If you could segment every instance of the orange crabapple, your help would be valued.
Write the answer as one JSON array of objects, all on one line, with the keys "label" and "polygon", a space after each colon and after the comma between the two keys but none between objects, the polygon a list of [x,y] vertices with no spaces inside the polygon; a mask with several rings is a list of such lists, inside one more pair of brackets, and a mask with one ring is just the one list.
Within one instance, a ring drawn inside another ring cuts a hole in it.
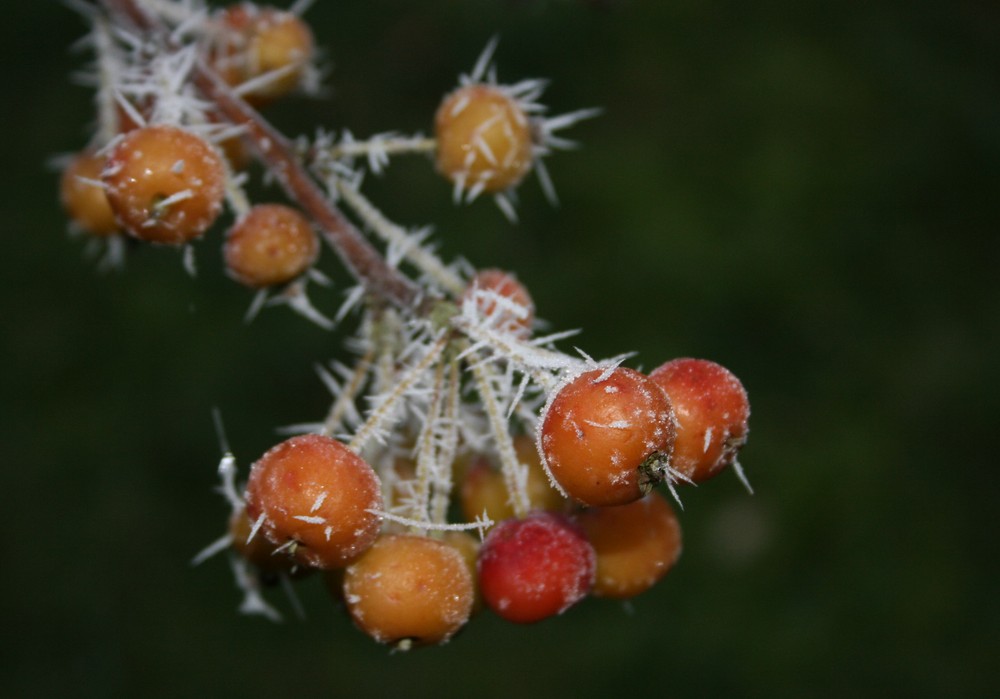
[{"label": "orange crabapple", "polygon": [[709,360],[680,358],[669,361],[652,371],[649,376],[667,393],[674,407],[677,421],[677,436],[674,447],[673,468],[691,481],[697,483],[709,479],[733,463],[746,440],[748,431],[749,405],[747,393],[739,379],[723,366]]},{"label": "orange crabapple", "polygon": [[496,86],[480,84],[473,84],[460,87],[445,97],[435,115],[434,128],[437,145],[436,165],[439,172],[459,187],[468,190],[479,189],[493,194],[517,186],[532,166],[533,158],[533,136],[528,116],[515,99]]},{"label": "orange crabapple", "polygon": [[229,519],[228,528],[233,550],[253,566],[264,576],[273,576],[279,574],[287,574],[293,577],[301,577],[314,571],[311,567],[302,565],[292,558],[287,550],[278,550],[279,546],[263,536],[250,536],[253,529],[253,524],[244,507],[234,511]]},{"label": "orange crabapple", "polygon": [[289,554],[300,563],[323,569],[342,567],[361,555],[374,541],[380,530],[380,517],[372,512],[381,509],[382,502],[380,481],[374,471],[361,457],[337,440],[317,434],[307,434],[285,440],[268,451],[252,466],[245,493],[247,515],[261,531],[255,532],[278,546],[288,546]]},{"label": "orange crabapple", "polygon": [[215,146],[194,133],[175,126],[155,125],[135,129],[124,135],[109,153],[102,177],[109,202],[119,222],[129,234],[148,242],[177,245],[186,243],[202,235],[220,214],[225,190],[225,174],[221,156]]},{"label": "orange crabapple", "polygon": [[653,491],[644,497],[626,505],[585,509],[576,515],[576,521],[582,527],[596,554],[596,574],[592,594],[597,597],[630,598],[650,588],[668,572],[681,554],[681,530],[673,509],[660,493]]},{"label": "orange crabapple", "polygon": [[384,534],[357,560],[344,570],[343,591],[347,608],[356,626],[380,643],[397,644],[404,649],[411,644],[423,645],[444,643],[469,620],[474,600],[474,582],[463,554],[454,546],[428,537],[408,534]]},{"label": "orange crabapple", "polygon": [[119,232],[119,227],[100,179],[107,158],[92,151],[85,151],[75,156],[63,171],[60,182],[60,197],[62,205],[73,223],[85,232],[93,236],[102,237],[113,235]]},{"label": "orange crabapple", "polygon": [[536,511],[521,519],[504,520],[490,530],[480,549],[478,564],[480,590],[486,605],[499,616],[514,623],[533,623],[561,613],[585,597],[593,584],[595,569],[595,552],[579,527],[563,515],[550,512]]},{"label": "orange crabapple", "polygon": [[[485,294],[479,294],[476,300],[476,307],[480,315],[488,317],[496,313],[495,326],[500,329],[511,333],[523,339],[529,337],[534,321],[534,303],[527,289],[511,273],[492,268],[478,271],[470,281],[463,295],[463,300],[474,298],[477,291],[495,294],[501,299],[491,299]],[[514,308],[503,306],[498,310],[497,306],[506,302],[513,304]]]},{"label": "orange crabapple", "polygon": [[[495,522],[514,517],[515,513],[503,475],[483,455],[473,460],[459,490],[459,499],[463,515],[470,521],[486,512],[487,516]],[[553,488],[543,468],[533,440],[524,434],[513,437],[515,452],[520,462],[527,466],[526,492],[530,509],[556,511],[562,509],[566,503],[565,498]]]},{"label": "orange crabapple", "polygon": [[281,204],[259,204],[254,206],[234,223],[227,233],[223,251],[227,272],[237,281],[249,287],[263,287],[286,283],[299,276],[311,267],[319,252],[318,238],[309,220],[295,209]]},{"label": "orange crabapple", "polygon": [[674,412],[668,397],[658,385],[640,372],[622,367],[588,370],[570,380],[557,390],[544,412],[539,435],[539,444],[549,473],[568,495],[587,505],[596,506],[621,505],[638,499],[666,477],[675,437]]},{"label": "orange crabapple", "polygon": [[235,86],[274,71],[287,71],[259,85],[243,96],[248,102],[259,106],[293,91],[301,84],[305,68],[314,55],[314,38],[308,25],[295,14],[275,8],[258,6],[252,3],[245,2],[221,9],[217,17],[218,34],[210,55],[211,64],[227,84]]}]

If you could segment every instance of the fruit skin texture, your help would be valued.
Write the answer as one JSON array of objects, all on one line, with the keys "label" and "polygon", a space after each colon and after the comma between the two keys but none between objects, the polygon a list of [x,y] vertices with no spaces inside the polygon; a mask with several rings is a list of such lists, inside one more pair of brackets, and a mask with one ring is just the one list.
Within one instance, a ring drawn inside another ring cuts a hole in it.
[{"label": "fruit skin texture", "polygon": [[587,595],[594,581],[595,565],[594,550],[579,528],[563,515],[549,512],[533,512],[524,519],[507,519],[491,529],[481,547],[478,562],[480,590],[487,605],[500,617],[516,623],[532,623],[561,613]]},{"label": "fruit skin texture", "polygon": [[[109,202],[120,224],[132,235],[148,242],[179,245],[199,237],[217,219],[222,207],[225,177],[221,156],[215,147],[197,135],[173,126],[157,125],[136,129],[126,134],[110,153],[102,176]],[[162,201],[181,194],[176,201],[162,206]]]},{"label": "fruit skin texture", "polygon": [[[672,453],[675,434],[674,412],[669,399],[659,386],[640,372],[619,366],[608,373],[599,369],[583,373],[560,388],[543,415],[539,442],[549,474],[572,497],[590,506],[622,505],[637,500],[664,477],[663,470]],[[649,465],[650,456],[658,463]]]},{"label": "fruit skin texture", "polygon": [[577,515],[576,520],[586,534],[596,553],[596,575],[592,594],[597,597],[618,598],[630,598],[650,588],[667,573],[678,559],[682,546],[680,526],[674,512],[663,496],[655,491],[628,505],[587,509]]},{"label": "fruit skin texture", "polygon": [[85,152],[76,156],[62,173],[60,184],[60,194],[62,205],[73,222],[90,235],[101,237],[117,234],[119,228],[103,187],[93,182],[84,181],[80,179],[99,181],[107,159],[92,152]]},{"label": "fruit skin texture", "polygon": [[694,482],[702,482],[716,475],[733,462],[746,440],[748,431],[749,405],[747,393],[739,379],[723,366],[707,360],[680,358],[665,363],[650,373],[650,378],[665,390],[674,405],[678,426],[672,467]]},{"label": "fruit skin texture", "polygon": [[438,143],[436,163],[438,171],[454,182],[462,182],[465,190],[481,184],[484,191],[494,193],[516,186],[530,169],[533,157],[531,130],[527,116],[516,102],[494,86],[477,84],[461,87],[445,97],[435,116],[435,135]]},{"label": "fruit skin texture", "polygon": [[380,537],[364,555],[345,570],[343,588],[348,611],[359,628],[381,643],[395,643],[406,640],[421,644],[444,643],[467,622],[471,613],[474,599],[473,579],[463,555],[454,546],[422,536],[398,534],[388,534]]},{"label": "fruit skin texture", "polygon": [[305,272],[315,262],[319,247],[316,235],[308,219],[293,208],[279,204],[260,204],[252,207],[248,213],[239,219],[227,233],[223,251],[227,270],[232,277],[243,284],[252,287],[264,287],[288,282]]},{"label": "fruit skin texture", "polygon": [[342,567],[361,555],[374,541],[380,530],[380,518],[366,510],[382,508],[381,487],[378,477],[366,462],[340,442],[325,436],[311,434],[291,438],[272,448],[252,466],[245,494],[247,516],[255,523],[262,513],[265,518],[258,533],[279,546],[292,541],[297,542],[288,551],[300,563],[324,569]]},{"label": "fruit skin texture", "polygon": [[489,268],[481,270],[471,280],[463,296],[463,300],[472,298],[475,290],[489,291],[509,300],[525,309],[523,317],[514,311],[504,308],[497,310],[498,301],[480,296],[477,302],[477,309],[482,316],[488,316],[497,313],[493,326],[523,339],[530,336],[535,312],[534,304],[526,288],[511,274],[502,270]]}]

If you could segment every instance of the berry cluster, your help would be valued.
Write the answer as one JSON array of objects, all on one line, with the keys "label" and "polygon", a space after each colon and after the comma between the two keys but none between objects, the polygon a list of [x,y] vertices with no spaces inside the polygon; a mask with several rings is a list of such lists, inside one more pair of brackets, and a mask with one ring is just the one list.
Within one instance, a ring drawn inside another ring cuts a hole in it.
[{"label": "berry cluster", "polygon": [[[530,172],[536,172],[547,195],[555,197],[542,158],[570,144],[554,133],[596,113],[587,109],[549,118],[540,102],[543,81],[497,82],[493,41],[433,115],[433,137],[386,134],[359,141],[346,130],[292,143],[265,121],[258,109],[296,90],[313,92],[316,74],[313,32],[297,12],[243,3],[216,10],[193,0],[102,0],[81,7],[92,22],[99,127],[90,144],[67,163],[61,182],[61,199],[75,228],[107,244],[120,263],[125,240],[184,250],[188,262],[214,228],[224,228],[223,257],[228,276],[257,292],[250,317],[268,301],[284,303],[325,328],[357,315],[351,361],[333,363],[320,374],[333,396],[328,414],[267,451],[251,466],[245,485],[238,488],[235,458],[227,451],[219,467],[231,511],[227,532],[195,560],[228,549],[244,596],[243,611],[279,617],[261,591],[270,582],[289,583],[317,571],[359,629],[396,648],[446,642],[483,606],[512,623],[533,623],[562,612],[586,597],[630,598],[650,588],[670,570],[682,550],[678,519],[663,492],[707,480],[730,465],[743,478],[736,456],[746,440],[749,403],[740,381],[724,368],[707,360],[674,359],[647,374],[623,366],[624,356],[600,361],[556,347],[571,332],[536,336],[535,307],[528,289],[510,272],[442,261],[424,242],[424,230],[409,231],[386,218],[360,191],[364,172],[380,173],[395,155],[427,153],[460,202],[489,193],[507,218],[515,219],[516,190]],[[355,286],[335,320],[320,314],[305,294],[307,282],[328,279],[318,268],[320,240],[333,248]],[[243,187],[250,158],[256,159],[285,198],[252,204]]]}]

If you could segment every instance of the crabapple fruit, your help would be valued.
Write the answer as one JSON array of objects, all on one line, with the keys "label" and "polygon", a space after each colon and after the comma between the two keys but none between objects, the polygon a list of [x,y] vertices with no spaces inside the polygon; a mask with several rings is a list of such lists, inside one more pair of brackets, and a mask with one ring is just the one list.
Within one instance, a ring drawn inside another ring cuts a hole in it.
[{"label": "crabapple fruit", "polygon": [[518,102],[494,85],[473,84],[461,87],[447,95],[437,110],[434,127],[437,144],[436,166],[439,172],[463,189],[469,190],[478,189],[491,193],[500,192],[516,186],[530,169],[533,157],[533,141],[528,117]]},{"label": "crabapple fruit", "polygon": [[125,134],[109,154],[102,176],[108,200],[119,222],[129,234],[148,242],[179,245],[197,238],[214,222],[221,211],[224,193],[225,179],[222,157],[214,146],[200,136],[175,126],[157,125],[135,129]]},{"label": "crabapple fruit", "polygon": [[270,7],[262,7],[246,2],[224,8],[218,15],[218,31],[209,62],[229,85],[236,86],[274,71],[275,77],[254,87],[243,97],[249,102],[258,106],[291,92],[301,84],[304,71],[314,52],[314,38],[308,25],[295,14]]},{"label": "crabapple fruit", "polygon": [[608,507],[590,508],[578,513],[576,520],[583,529],[596,554],[596,572],[593,593],[596,597],[627,598],[632,597],[650,588],[667,573],[679,557],[681,550],[681,531],[677,518],[668,502],[660,493],[653,491],[641,499],[625,505]]},{"label": "crabapple fruit", "polygon": [[100,179],[106,161],[105,157],[90,151],[86,151],[75,156],[62,173],[60,184],[60,199],[65,210],[75,225],[92,236],[103,237],[115,234],[120,230]]},{"label": "crabapple fruit", "polygon": [[748,395],[739,379],[723,366],[707,360],[680,358],[665,363],[650,373],[650,378],[666,392],[673,404],[677,420],[677,430],[672,467],[686,478],[697,483],[711,478],[733,462],[747,439],[749,411]]},{"label": "crabapple fruit", "polygon": [[[477,272],[470,282],[463,295],[463,301],[473,298],[479,315],[491,319],[491,324],[498,329],[509,332],[523,339],[529,336],[534,322],[534,304],[526,288],[510,273],[497,269],[485,269]],[[493,294],[498,298],[490,298]]]},{"label": "crabapple fruit", "polygon": [[301,563],[324,569],[341,567],[349,563],[366,550],[376,538],[380,527],[380,517],[372,512],[381,509],[382,502],[380,481],[374,471],[363,459],[337,440],[317,434],[308,434],[290,438],[270,449],[252,466],[245,494],[247,515],[260,529],[258,533],[279,546],[288,546],[290,555]]},{"label": "crabapple fruit", "polygon": [[518,623],[532,623],[563,612],[586,596],[593,584],[595,569],[595,552],[579,528],[563,515],[549,512],[533,512],[523,519],[507,519],[491,529],[481,547],[478,562],[480,591],[486,604],[498,615],[507,620]]},{"label": "crabapple fruit", "polygon": [[657,384],[641,373],[623,366],[606,370],[597,369],[584,372],[563,385],[553,397],[542,418],[539,442],[549,473],[567,494],[585,504],[593,506],[621,505],[638,499],[666,477],[675,436],[674,414],[669,398]]},{"label": "crabapple fruit", "polygon": [[264,287],[288,282],[304,273],[314,262],[318,254],[319,246],[316,234],[309,220],[295,209],[281,204],[257,204],[233,224],[227,233],[223,250],[226,269],[231,276],[242,284],[252,287]]},{"label": "crabapple fruit", "polygon": [[443,643],[465,624],[471,613],[474,597],[473,578],[463,555],[455,546],[423,536],[385,533],[360,558],[345,569],[343,589],[348,611],[357,626],[380,643],[395,644],[403,642],[421,645]]}]

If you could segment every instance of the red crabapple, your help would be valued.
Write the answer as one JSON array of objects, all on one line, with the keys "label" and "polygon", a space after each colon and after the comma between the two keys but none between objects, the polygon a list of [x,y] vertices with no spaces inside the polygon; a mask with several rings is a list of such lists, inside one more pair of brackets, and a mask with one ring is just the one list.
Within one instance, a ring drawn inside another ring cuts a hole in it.
[{"label": "red crabapple", "polygon": [[227,233],[223,251],[227,271],[235,279],[246,286],[261,287],[285,283],[301,275],[312,265],[318,254],[318,239],[309,220],[295,209],[281,204],[260,204],[252,207],[246,214],[236,221]]},{"label": "red crabapple", "polygon": [[62,173],[60,184],[60,196],[63,207],[70,218],[79,228],[91,235],[100,237],[114,235],[120,230],[100,179],[106,161],[104,157],[88,151],[76,155]]},{"label": "red crabapple", "polygon": [[[491,292],[502,298],[494,300],[481,293],[477,298],[476,306],[480,315],[487,317],[495,315],[493,326],[522,338],[529,337],[534,320],[534,304],[526,288],[510,273],[497,269],[484,269],[476,273],[463,294],[463,299],[472,298],[476,291]],[[509,308],[503,305],[498,309],[498,304],[504,304],[509,301],[514,306]]]},{"label": "red crabapple", "polygon": [[357,561],[345,568],[343,590],[348,610],[357,626],[380,643],[394,644],[404,642],[425,645],[445,642],[469,620],[474,598],[473,579],[462,553],[452,545],[422,536],[395,534],[382,535]]},{"label": "red crabapple", "polygon": [[532,623],[563,612],[586,596],[594,581],[595,559],[594,550],[579,528],[563,515],[549,512],[533,512],[523,519],[508,519],[493,527],[487,535],[480,550],[478,565],[480,589],[485,602],[496,614],[509,621],[520,623]]},{"label": "red crabapple", "polygon": [[278,546],[289,545],[290,554],[301,563],[324,569],[344,566],[365,551],[377,537],[381,518],[369,511],[382,509],[381,485],[373,469],[360,457],[339,441],[316,433],[291,438],[270,449],[252,466],[245,494],[247,515],[255,523],[263,516],[258,536],[263,535]]},{"label": "red crabapple", "polygon": [[650,377],[666,392],[674,406],[678,425],[674,451],[673,468],[692,481],[701,482],[714,476],[734,461],[740,448],[745,444],[748,430],[749,405],[747,393],[738,378],[724,367],[708,360],[681,358],[667,362],[650,373]]},{"label": "red crabapple", "polygon": [[438,108],[435,118],[435,134],[437,142],[437,170],[466,190],[480,187],[487,192],[498,192],[517,186],[531,167],[533,155],[531,130],[527,115],[516,101],[495,86],[476,84],[462,87],[449,94]]},{"label": "red crabapple", "polygon": [[632,369],[618,367],[610,370],[590,370],[576,377],[560,388],[543,415],[539,441],[549,473],[568,495],[590,506],[621,505],[639,499],[655,485],[665,479],[675,435],[674,413],[669,399],[660,387],[646,376]]},{"label": "red crabapple", "polygon": [[586,509],[578,514],[576,520],[583,529],[596,554],[596,572],[593,594],[598,597],[629,598],[649,589],[667,573],[679,557],[681,550],[681,530],[673,510],[662,495],[655,491],[638,500],[627,505]]},{"label": "red crabapple", "polygon": [[109,202],[120,224],[132,235],[148,242],[179,245],[199,237],[215,220],[221,211],[224,193],[225,179],[222,159],[217,149],[203,138],[178,127],[157,125],[135,129],[124,135],[109,155],[102,176]]}]

